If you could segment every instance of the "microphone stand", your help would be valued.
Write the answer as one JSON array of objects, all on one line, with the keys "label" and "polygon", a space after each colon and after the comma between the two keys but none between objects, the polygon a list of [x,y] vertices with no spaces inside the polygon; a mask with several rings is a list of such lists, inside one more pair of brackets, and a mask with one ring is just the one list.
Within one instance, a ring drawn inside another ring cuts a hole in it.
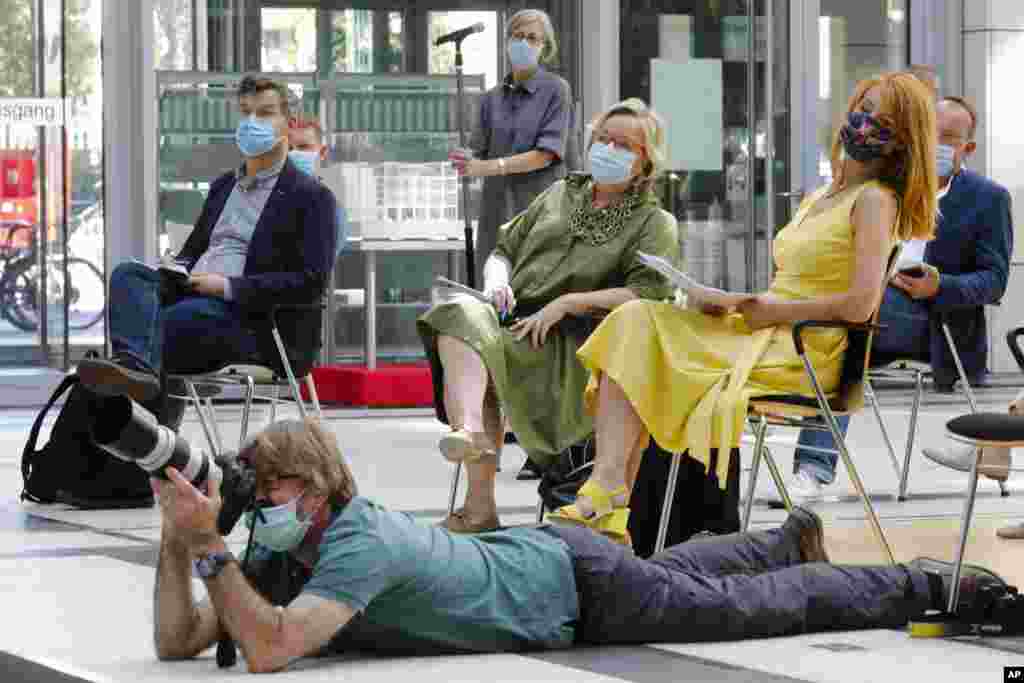
[{"label": "microphone stand", "polygon": [[[473,238],[473,230],[469,213],[469,178],[463,174],[460,178],[463,210],[466,263],[466,284],[470,287],[475,288],[475,254]],[[466,144],[465,121],[465,96],[463,70],[462,39],[455,40],[455,65],[457,96],[457,124],[459,135],[459,149],[464,149]]]}]

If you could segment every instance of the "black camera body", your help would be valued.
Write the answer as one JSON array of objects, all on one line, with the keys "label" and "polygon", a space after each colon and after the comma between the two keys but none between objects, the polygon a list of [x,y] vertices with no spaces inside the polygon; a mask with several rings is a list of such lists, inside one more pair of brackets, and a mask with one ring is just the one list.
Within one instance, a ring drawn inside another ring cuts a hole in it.
[{"label": "black camera body", "polygon": [[192,449],[188,441],[169,428],[159,424],[155,416],[138,403],[127,397],[107,398],[92,425],[92,438],[95,444],[116,458],[136,464],[152,476],[166,479],[165,468],[174,467],[195,486],[201,487],[207,482],[214,468],[219,469],[222,475],[220,491],[223,502],[218,518],[218,532],[225,536],[229,534],[246,509],[252,505],[255,495],[255,475],[249,468],[241,466],[236,457],[230,454],[219,455],[212,459],[205,453]]}]

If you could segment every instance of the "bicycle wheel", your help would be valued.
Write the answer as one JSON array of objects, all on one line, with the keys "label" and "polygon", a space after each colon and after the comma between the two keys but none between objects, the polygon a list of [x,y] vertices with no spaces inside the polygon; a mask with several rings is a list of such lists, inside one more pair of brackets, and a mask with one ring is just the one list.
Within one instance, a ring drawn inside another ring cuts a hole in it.
[{"label": "bicycle wheel", "polygon": [[95,265],[84,259],[72,257],[68,261],[68,268],[71,287],[69,299],[69,328],[78,331],[88,329],[102,320],[105,313],[105,286],[101,272]]},{"label": "bicycle wheel", "polygon": [[38,269],[34,263],[23,262],[16,264],[5,272],[0,282],[0,297],[2,297],[2,317],[23,332],[35,332],[38,328],[37,294],[35,278],[32,271]]},{"label": "bicycle wheel", "polygon": [[[71,330],[80,331],[93,326],[101,320],[105,313],[103,278],[98,268],[82,258],[69,258],[67,262],[69,288],[66,293],[62,259],[51,259],[47,264],[47,290],[46,303],[51,311],[51,321],[55,313],[58,321],[62,319],[65,294],[68,300],[68,325]],[[39,281],[39,268],[34,262],[11,273],[13,282],[6,287],[4,318],[23,331],[35,331],[39,328],[40,302],[37,289]]]}]

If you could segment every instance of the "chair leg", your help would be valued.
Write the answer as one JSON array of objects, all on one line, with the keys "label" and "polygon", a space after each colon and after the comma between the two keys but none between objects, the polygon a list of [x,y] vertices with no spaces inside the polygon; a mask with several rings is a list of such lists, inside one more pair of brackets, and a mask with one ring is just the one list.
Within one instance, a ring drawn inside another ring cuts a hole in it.
[{"label": "chair leg", "polygon": [[273,385],[273,394],[271,398],[270,421],[272,423],[276,421],[276,417],[277,405],[279,401],[280,387],[276,382]]},{"label": "chair leg", "polygon": [[904,460],[897,497],[898,502],[906,501],[909,478],[909,471],[917,429],[918,414],[923,392],[923,379],[924,373],[920,370],[915,370],[915,396],[912,404],[907,436]]},{"label": "chair leg", "polygon": [[460,462],[455,464],[450,492],[448,510],[450,515],[455,512],[456,497],[461,473],[462,463]]},{"label": "chair leg", "polygon": [[670,466],[659,524],[654,551],[656,553],[660,552],[664,549],[674,498],[675,491],[682,457],[681,453],[672,453]]},{"label": "chair leg", "polygon": [[543,499],[539,497],[537,508],[537,523],[540,524],[544,522],[544,520],[546,509]]},{"label": "chair leg", "polygon": [[888,451],[892,463],[898,480],[902,475],[898,460],[895,454],[895,450],[890,437],[879,407],[877,398],[870,380],[866,379],[864,383],[865,393],[867,401],[871,406]]},{"label": "chair leg", "polygon": [[834,416],[829,409],[826,416],[827,421],[831,429],[838,450],[848,474],[861,499],[870,523],[878,541],[885,553],[889,563],[895,565],[895,559],[891,548],[885,536],[876,513],[853,462],[845,443],[845,439],[838,429]]},{"label": "chair leg", "polygon": [[323,421],[323,415],[321,406],[313,377],[311,373],[310,373],[305,376],[304,381],[314,409],[319,420]]},{"label": "chair leg", "polygon": [[247,375],[245,378],[245,398],[242,415],[238,449],[240,453],[244,447],[247,434],[253,400],[255,393],[255,384],[253,378]]},{"label": "chair leg", "polygon": [[764,440],[767,426],[767,422],[763,416],[754,424],[755,440],[753,458],[750,471],[748,478],[748,484],[746,498],[744,502],[744,510],[741,531],[747,531],[749,526],[751,515],[754,496],[759,470],[760,462],[764,448]]},{"label": "chair leg", "polygon": [[978,479],[978,466],[981,450],[975,448],[975,456],[970,473],[961,521],[960,535],[951,588],[949,602],[947,608],[948,614],[955,614],[959,595],[959,589],[962,566],[974,505]]},{"label": "chair leg", "polygon": [[204,413],[202,403],[192,382],[186,380],[185,384],[192,404],[198,417],[212,455],[218,455],[219,451],[206,417]]},{"label": "chair leg", "polygon": [[211,397],[207,397],[205,400],[210,419],[213,434],[217,445],[218,453],[224,453],[223,440],[219,428],[218,420],[215,408]]},{"label": "chair leg", "polygon": [[895,559],[890,546],[885,536],[873,506],[865,490],[845,443],[845,439],[840,430],[834,414],[822,389],[816,373],[807,356],[803,354],[802,360],[818,401],[819,407],[830,430],[837,448],[847,470],[849,476],[860,496],[873,529],[879,543],[882,547],[890,564],[895,564]]}]

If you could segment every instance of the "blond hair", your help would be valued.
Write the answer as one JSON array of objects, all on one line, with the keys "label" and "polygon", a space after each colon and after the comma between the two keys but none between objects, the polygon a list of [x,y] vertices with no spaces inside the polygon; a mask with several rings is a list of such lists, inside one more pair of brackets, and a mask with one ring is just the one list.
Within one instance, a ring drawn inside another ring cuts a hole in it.
[{"label": "blond hair", "polygon": [[[882,125],[892,130],[894,137],[902,146],[885,158],[887,162],[880,177],[881,181],[897,194],[900,209],[896,227],[896,237],[901,240],[914,239],[929,239],[933,238],[937,208],[938,181],[936,167],[937,126],[933,95],[922,81],[908,72],[888,74],[860,81],[849,101],[847,113],[854,111],[871,88],[879,85],[881,93],[880,109],[886,113],[879,119]],[[842,155],[843,146],[837,129],[832,148],[831,159],[836,181],[841,183],[843,174]]]},{"label": "blond hair", "polygon": [[[648,162],[641,175],[634,182],[634,189],[638,191],[651,190],[657,178],[664,170],[667,160],[665,127],[661,117],[638,98],[630,98],[612,106],[596,117],[592,125],[594,134],[601,130],[609,118],[618,115],[633,116],[639,125],[643,134],[643,145]],[[588,151],[594,140],[593,134],[588,144]]]},{"label": "blond hair", "polygon": [[334,434],[323,428],[317,419],[307,418],[303,420],[282,420],[272,423],[249,441],[239,454],[239,459],[247,462],[254,470],[257,483],[261,484],[281,477],[294,477],[302,480],[313,493],[326,496],[332,504],[343,508],[357,493],[357,487],[353,476],[342,455]]},{"label": "blond hair", "polygon": [[552,64],[558,56],[558,44],[555,36],[552,22],[548,14],[542,10],[532,9],[525,9],[517,12],[509,19],[506,32],[506,38],[509,39],[516,30],[524,24],[538,22],[542,25],[544,36],[544,46],[539,56],[539,61],[544,64]]}]

